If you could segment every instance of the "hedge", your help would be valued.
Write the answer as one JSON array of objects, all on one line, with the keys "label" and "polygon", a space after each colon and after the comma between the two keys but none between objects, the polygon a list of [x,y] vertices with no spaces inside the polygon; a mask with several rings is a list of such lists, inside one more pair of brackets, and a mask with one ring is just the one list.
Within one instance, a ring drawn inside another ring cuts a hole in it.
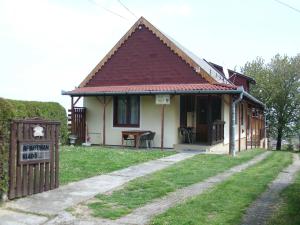
[{"label": "hedge", "polygon": [[52,102],[48,102],[26,101],[12,100],[0,98],[0,201],[3,193],[6,193],[7,189],[8,173],[8,145],[10,126],[10,121],[13,119],[21,119],[32,118],[36,117],[48,120],[55,120],[61,122],[60,131],[60,143],[67,143],[68,135],[67,121],[67,117],[65,109],[58,103]]}]

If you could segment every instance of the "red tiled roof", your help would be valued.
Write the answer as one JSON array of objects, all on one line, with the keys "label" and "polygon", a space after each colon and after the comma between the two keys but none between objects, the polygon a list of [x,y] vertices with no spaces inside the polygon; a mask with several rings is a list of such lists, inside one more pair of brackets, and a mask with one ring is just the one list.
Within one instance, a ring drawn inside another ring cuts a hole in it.
[{"label": "red tiled roof", "polygon": [[138,85],[116,86],[110,86],[86,87],[78,88],[72,91],[64,93],[70,95],[76,95],[111,94],[120,94],[149,93],[174,93],[174,92],[178,93],[182,93],[190,91],[208,91],[206,92],[213,91],[232,91],[237,90],[237,87],[232,85],[220,84],[199,83],[195,84],[170,84],[148,85]]}]

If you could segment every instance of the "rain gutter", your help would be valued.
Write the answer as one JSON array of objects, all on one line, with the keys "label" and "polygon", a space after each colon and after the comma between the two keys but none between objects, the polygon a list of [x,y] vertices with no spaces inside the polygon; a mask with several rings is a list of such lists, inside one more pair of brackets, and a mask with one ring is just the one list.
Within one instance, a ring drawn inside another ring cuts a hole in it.
[{"label": "rain gutter", "polygon": [[135,91],[115,92],[86,92],[76,93],[72,93],[72,91],[68,92],[64,91],[61,92],[62,95],[79,96],[96,96],[103,95],[101,96],[114,95],[134,95],[139,94],[143,95],[158,94],[238,94],[242,92],[239,90],[190,90],[188,91]]}]

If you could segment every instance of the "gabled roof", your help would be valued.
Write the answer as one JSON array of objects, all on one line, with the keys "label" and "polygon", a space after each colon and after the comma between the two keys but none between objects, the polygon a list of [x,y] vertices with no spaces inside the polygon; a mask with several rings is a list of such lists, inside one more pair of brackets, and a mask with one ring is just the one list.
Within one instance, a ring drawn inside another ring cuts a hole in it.
[{"label": "gabled roof", "polygon": [[[137,94],[154,94],[165,93],[172,94],[195,93],[208,93],[231,94],[244,93],[245,97],[254,102],[263,106],[263,104],[251,95],[244,91],[244,89],[233,84],[225,77],[221,66],[211,63],[195,55],[177,42],[163,33],[146,20],[145,18],[141,17],[97,65],[82,82],[79,87],[72,91],[67,91],[69,92],[62,91],[63,95],[77,96],[102,95]],[[188,79],[190,83],[186,82],[182,83],[180,80],[175,83],[166,83],[165,81],[158,84],[139,84],[135,85],[124,82],[122,85],[95,85],[93,86],[87,85],[94,77],[104,66],[117,52],[122,46],[137,29],[141,29],[145,27],[151,32],[165,45],[188,65],[193,74],[200,79],[192,81]],[[250,80],[253,79],[242,74],[238,74]]]},{"label": "gabled roof", "polygon": [[164,34],[144,18],[142,16],[130,29],[117,43],[108,53],[97,65],[83,81],[79,86],[79,88],[85,87],[86,85],[105,64],[118,50],[122,45],[132,34],[139,26],[143,25],[146,27],[155,35],[176,54],[195,70],[201,76],[210,83],[228,83],[228,81],[223,77],[221,73],[208,63],[204,60],[198,57],[189,51],[171,38]]}]

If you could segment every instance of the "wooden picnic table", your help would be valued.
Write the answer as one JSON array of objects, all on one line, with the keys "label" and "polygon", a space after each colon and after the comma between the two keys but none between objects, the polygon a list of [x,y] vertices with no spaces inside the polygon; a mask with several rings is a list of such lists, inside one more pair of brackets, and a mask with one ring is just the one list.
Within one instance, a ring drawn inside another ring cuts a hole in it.
[{"label": "wooden picnic table", "polygon": [[[146,130],[128,130],[126,131],[122,131],[122,146],[124,146],[124,140],[126,140],[129,136],[133,136],[134,137],[133,139],[135,143],[135,147],[138,148],[140,147],[140,138],[143,134],[151,132],[152,131]],[[131,140],[130,138],[129,140]]]}]

